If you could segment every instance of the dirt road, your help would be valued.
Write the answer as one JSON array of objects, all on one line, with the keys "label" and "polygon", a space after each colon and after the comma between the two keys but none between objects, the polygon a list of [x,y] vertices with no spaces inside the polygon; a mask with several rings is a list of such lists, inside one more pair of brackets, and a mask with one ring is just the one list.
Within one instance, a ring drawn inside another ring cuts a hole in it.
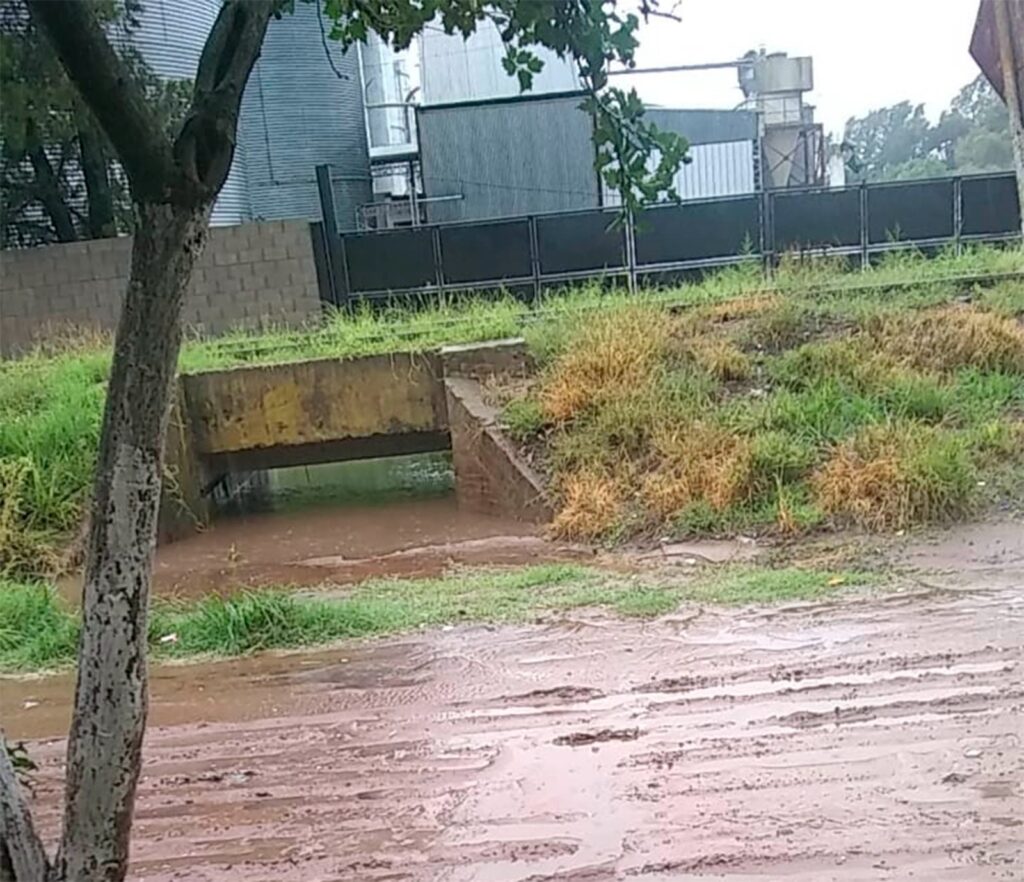
[{"label": "dirt road", "polygon": [[[592,619],[515,629],[457,629],[326,653],[157,670],[136,830],[134,878],[149,880],[303,880],[429,880],[503,882],[638,880],[1010,880],[1024,877],[1024,663],[1024,590],[1002,587],[979,592],[946,592],[770,611],[688,611],[648,624]],[[0,683],[0,713],[12,736],[29,738],[43,768],[37,805],[49,836],[55,832],[62,742],[54,739],[66,724],[67,678]]]}]

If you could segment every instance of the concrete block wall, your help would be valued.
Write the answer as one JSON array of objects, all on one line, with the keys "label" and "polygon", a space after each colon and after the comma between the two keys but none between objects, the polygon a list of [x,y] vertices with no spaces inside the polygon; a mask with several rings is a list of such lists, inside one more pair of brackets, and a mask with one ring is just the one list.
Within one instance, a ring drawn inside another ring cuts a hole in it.
[{"label": "concrete block wall", "polygon": [[[213,228],[184,306],[183,321],[187,329],[203,335],[216,335],[238,327],[298,326],[317,319],[321,309],[309,227],[307,221],[277,221]],[[0,356],[15,356],[56,330],[71,326],[112,330],[116,325],[128,277],[132,239],[124,237],[0,252]]]}]

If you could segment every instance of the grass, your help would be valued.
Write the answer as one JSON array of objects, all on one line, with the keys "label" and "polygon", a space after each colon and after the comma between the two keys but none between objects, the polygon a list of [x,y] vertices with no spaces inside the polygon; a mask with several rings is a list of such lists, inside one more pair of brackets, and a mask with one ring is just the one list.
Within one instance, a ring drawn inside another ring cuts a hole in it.
[{"label": "grass", "polygon": [[[157,659],[244,655],[258,651],[322,646],[344,639],[370,637],[450,624],[474,622],[519,622],[558,612],[587,607],[603,608],[626,617],[652,617],[667,613],[684,601],[713,604],[771,603],[818,598],[843,586],[861,584],[868,578],[863,574],[791,569],[769,570],[746,567],[713,571],[689,581],[661,583],[646,576],[615,574],[573,565],[543,565],[517,569],[460,571],[439,579],[370,581],[341,596],[268,590],[242,592],[229,597],[211,597],[190,603],[155,602],[149,619],[150,654]],[[61,668],[75,663],[79,620],[50,587],[41,583],[17,583],[0,581],[0,672],[8,673]]]},{"label": "grass", "polygon": [[[724,269],[694,284],[630,294],[593,285],[553,295],[532,306],[508,296],[472,297],[331,315],[319,326],[300,331],[275,329],[234,333],[214,340],[188,340],[180,353],[180,371],[191,372],[318,358],[360,356],[400,350],[413,351],[523,334],[543,370],[538,394],[509,402],[504,415],[513,434],[525,444],[545,436],[550,474],[565,500],[582,484],[615,475],[616,517],[594,519],[596,534],[618,536],[655,527],[622,486],[666,465],[655,448],[657,426],[724,426],[757,448],[761,434],[783,435],[794,445],[813,448],[816,464],[824,461],[828,450],[868,425],[891,420],[915,420],[975,436],[978,424],[1004,420],[1022,407],[1019,316],[1024,315],[1024,281],[1008,278],[986,286],[951,279],[1022,272],[1024,257],[1018,249],[975,248],[958,256],[946,251],[929,260],[912,252],[892,253],[870,270],[853,272],[837,259],[786,260],[767,284],[755,263]],[[0,577],[39,578],[59,569],[68,539],[80,525],[91,484],[110,359],[108,337],[62,332],[24,359],[0,363]],[[761,519],[781,497],[803,498],[806,477],[784,472],[782,494],[754,468],[751,487],[736,496],[719,520]],[[707,501],[700,493],[670,520],[683,521]],[[959,304],[966,290],[972,306]]]},{"label": "grass", "polygon": [[[631,536],[775,532],[792,535],[832,522],[886,531],[967,517],[992,501],[996,485],[1010,503],[1024,486],[1024,451],[1018,443],[1024,423],[1024,340],[1019,279],[1000,280],[963,298],[963,287],[927,275],[908,287],[848,289],[841,298],[825,290],[749,295],[704,304],[680,314],[659,303],[610,303],[598,319],[569,331],[560,348],[546,338],[542,368],[532,391],[505,406],[557,495],[558,510],[552,532],[565,538],[616,541]],[[895,268],[919,273],[927,264],[905,255],[890,259]],[[810,285],[821,269],[786,269]],[[887,264],[865,275],[888,279],[894,268]],[[1020,252],[1010,252],[1017,270],[1024,268]]]}]

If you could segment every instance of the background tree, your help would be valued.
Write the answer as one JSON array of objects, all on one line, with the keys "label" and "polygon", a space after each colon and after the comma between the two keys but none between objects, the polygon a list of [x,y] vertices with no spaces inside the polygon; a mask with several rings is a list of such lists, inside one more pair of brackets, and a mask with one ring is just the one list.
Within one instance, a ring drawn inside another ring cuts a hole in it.
[{"label": "background tree", "polygon": [[853,158],[847,165],[854,178],[860,180],[892,180],[1012,170],[1012,161],[1008,114],[1005,106],[983,76],[979,75],[975,80],[963,87],[934,125],[925,116],[923,106],[903,102],[847,121],[843,141]]},{"label": "background tree", "polygon": [[[93,116],[72,85],[51,46],[31,18],[25,0],[0,0],[0,173],[0,247],[35,245],[50,242],[111,236],[131,230],[131,202],[126,180],[116,161],[114,149]],[[92,5],[126,69],[150,101],[167,130],[181,123],[192,86],[186,81],[164,81],[155,76],[132,43],[131,36],[138,24],[139,0],[103,0]]]},{"label": "background tree", "polygon": [[[34,24],[50,40],[70,82],[109,140],[130,186],[135,224],[130,276],[116,336],[91,507],[74,712],[68,742],[63,830],[55,859],[50,863],[36,835],[6,749],[0,752],[0,866],[18,882],[120,882],[127,873],[130,835],[148,701],[146,658],[148,601],[168,410],[180,343],[180,316],[183,297],[205,242],[211,209],[231,167],[241,97],[272,17],[289,10],[294,0],[225,0],[205,44],[184,122],[170,138],[152,101],[108,39],[99,4],[69,0],[27,0]],[[323,0],[325,14],[333,21],[332,36],[347,46],[374,32],[401,49],[430,22],[467,36],[484,20],[495,22],[507,47],[506,68],[527,89],[541,64],[529,47],[541,45],[576,60],[589,94],[586,104],[594,116],[597,164],[605,180],[621,192],[626,211],[671,190],[673,175],[687,148],[684,140],[645,123],[637,95],[606,87],[609,61],[632,65],[639,17],[618,12],[616,0]],[[640,0],[643,14],[657,14],[657,0]]]}]

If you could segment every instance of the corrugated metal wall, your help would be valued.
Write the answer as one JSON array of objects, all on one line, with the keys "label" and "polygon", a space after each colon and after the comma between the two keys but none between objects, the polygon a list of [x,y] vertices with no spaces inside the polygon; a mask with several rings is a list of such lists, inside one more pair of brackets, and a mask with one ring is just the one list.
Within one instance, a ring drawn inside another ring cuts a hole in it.
[{"label": "corrugated metal wall", "polygon": [[462,195],[461,200],[427,204],[428,217],[433,222],[469,220],[594,207],[599,203],[590,117],[578,108],[582,97],[575,95],[421,108],[418,115],[423,185],[427,197]]},{"label": "corrugated metal wall", "polygon": [[[676,173],[674,181],[677,192],[681,199],[703,199],[753,193],[757,191],[755,171],[756,157],[754,141],[736,141],[720,143],[700,144],[690,147],[689,154],[691,162],[682,166]],[[619,205],[621,201],[618,192],[605,189],[605,205]],[[653,168],[657,161],[653,158],[649,165]]]},{"label": "corrugated metal wall", "polygon": [[[487,21],[467,39],[458,34],[448,35],[435,24],[423,31],[421,46],[421,74],[424,104],[448,103],[519,96],[520,90],[517,79],[508,75],[501,64],[504,48],[496,25]],[[574,62],[558,58],[555,53],[542,47],[532,47],[531,51],[545,63],[542,71],[535,76],[530,94],[545,94],[579,90],[580,83]]]},{"label": "corrugated metal wall", "polygon": [[[361,83],[356,52],[342,53],[337,42],[322,39],[317,4],[295,3],[294,12],[271,22],[260,59],[255,66],[243,99],[239,138],[245,161],[253,219],[319,218],[320,212],[314,169],[319,164],[331,165],[339,229],[355,229],[356,206],[371,200],[371,181]],[[328,50],[335,70],[328,61]]]},{"label": "corrugated metal wall", "polygon": [[[140,26],[130,34],[132,41],[157,76],[167,80],[194,79],[203,46],[221,7],[221,0],[146,0],[136,17]],[[230,225],[244,222],[251,219],[246,182],[245,156],[237,153],[232,168],[216,203],[211,221],[212,225]]]}]

